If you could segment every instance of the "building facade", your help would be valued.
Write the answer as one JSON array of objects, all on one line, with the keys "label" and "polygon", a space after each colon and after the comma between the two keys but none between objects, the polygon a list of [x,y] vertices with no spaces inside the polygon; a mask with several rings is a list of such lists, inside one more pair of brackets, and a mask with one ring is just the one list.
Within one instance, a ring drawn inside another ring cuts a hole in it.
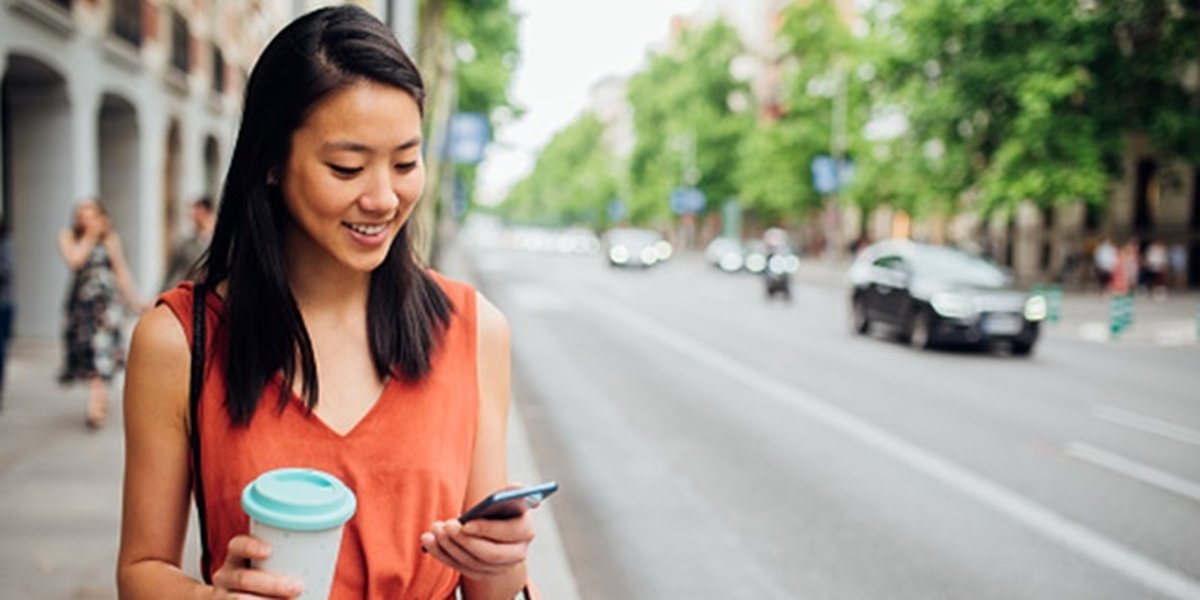
[{"label": "building facade", "polygon": [[163,270],[175,241],[190,232],[186,207],[198,197],[217,194],[235,135],[236,117],[247,70],[269,35],[291,16],[292,5],[284,2],[113,0],[11,0],[0,6],[0,71],[3,75],[0,132],[3,169],[0,210],[15,253],[13,289],[18,312],[15,335],[28,340],[50,340],[58,338],[69,273],[57,249],[58,233],[71,224],[74,205],[83,198],[97,196],[111,215],[142,298],[152,298],[160,286]]},{"label": "building facade", "polygon": [[[0,141],[0,215],[15,254],[13,291],[18,312],[15,335],[23,340],[50,341],[60,338],[69,273],[56,247],[59,232],[70,225],[76,202],[96,196],[111,215],[142,299],[154,298],[162,284],[163,270],[177,241],[192,232],[187,216],[190,203],[203,196],[217,197],[234,140],[247,73],[269,38],[295,16],[326,3],[307,0],[1,0],[0,5]],[[415,40],[416,0],[377,0],[358,3],[388,21],[410,49]]]}]

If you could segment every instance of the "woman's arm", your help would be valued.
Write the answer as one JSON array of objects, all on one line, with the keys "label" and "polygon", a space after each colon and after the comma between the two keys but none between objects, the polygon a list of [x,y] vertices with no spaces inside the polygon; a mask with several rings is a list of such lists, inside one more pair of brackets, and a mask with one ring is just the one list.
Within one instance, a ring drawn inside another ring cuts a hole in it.
[{"label": "woman's arm", "polygon": [[79,270],[86,262],[92,250],[98,242],[98,238],[87,232],[77,240],[71,230],[62,230],[59,235],[59,249],[67,265],[72,272]]},{"label": "woman's arm", "polygon": [[[501,521],[475,520],[463,526],[455,519],[434,524],[432,531],[422,535],[422,543],[434,556],[463,573],[462,592],[465,600],[495,599],[512,600],[526,583],[525,557],[534,534],[531,514],[527,512],[521,517]],[[464,510],[492,492],[507,486],[507,424],[510,394],[510,365],[509,330],[506,318],[480,294],[477,298],[478,333],[477,354],[480,405],[475,448]]]},{"label": "woman's arm", "polygon": [[189,347],[182,326],[166,306],[160,306],[146,313],[137,326],[132,339],[123,401],[126,443],[126,455],[120,552],[118,559],[118,585],[121,599],[160,598],[208,598],[212,591],[182,573],[180,566],[189,510],[190,478],[188,426],[187,421]]},{"label": "woman's arm", "polygon": [[108,251],[118,286],[128,306],[139,312],[145,311],[146,306],[140,299],[125,258],[120,240],[115,232],[110,232],[104,240],[105,246]]},{"label": "woman's arm", "polygon": [[124,403],[126,451],[122,528],[117,570],[119,597],[125,600],[172,598],[225,599],[292,598],[301,592],[300,584],[287,578],[248,568],[249,561],[267,559],[271,548],[247,535],[236,536],[229,542],[226,561],[214,575],[214,588],[186,576],[180,568],[190,502],[191,480],[188,413],[188,376],[190,349],[181,325],[167,307],[160,306],[147,312],[134,331],[126,377]]}]

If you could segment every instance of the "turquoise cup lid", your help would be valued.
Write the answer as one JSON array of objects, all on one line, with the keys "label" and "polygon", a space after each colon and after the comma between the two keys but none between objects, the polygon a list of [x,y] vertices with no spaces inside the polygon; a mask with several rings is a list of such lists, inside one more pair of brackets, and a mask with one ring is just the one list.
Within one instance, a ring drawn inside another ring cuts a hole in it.
[{"label": "turquoise cup lid", "polygon": [[284,468],[265,472],[245,487],[242,494],[241,505],[246,514],[257,522],[284,530],[315,531],[339,527],[354,515],[357,503],[354,493],[334,476],[318,470],[303,468]]}]

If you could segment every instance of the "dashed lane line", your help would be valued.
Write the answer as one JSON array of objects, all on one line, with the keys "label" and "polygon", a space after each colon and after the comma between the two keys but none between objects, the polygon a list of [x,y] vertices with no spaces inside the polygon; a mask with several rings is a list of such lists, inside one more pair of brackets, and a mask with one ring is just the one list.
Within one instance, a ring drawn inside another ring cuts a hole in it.
[{"label": "dashed lane line", "polygon": [[1065,448],[1066,454],[1080,460],[1106,469],[1169,492],[1175,493],[1200,503],[1200,485],[1173,474],[1102,449],[1080,442],[1070,442]]}]

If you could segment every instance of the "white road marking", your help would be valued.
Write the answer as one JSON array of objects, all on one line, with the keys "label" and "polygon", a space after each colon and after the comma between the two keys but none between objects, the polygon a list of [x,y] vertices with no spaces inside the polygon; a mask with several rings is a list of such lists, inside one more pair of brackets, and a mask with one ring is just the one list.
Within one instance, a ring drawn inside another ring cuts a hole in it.
[{"label": "white road marking", "polygon": [[797,389],[732,357],[712,349],[697,340],[602,298],[597,290],[577,296],[577,301],[624,324],[708,368],[735,379],[746,388],[793,407],[825,425],[837,430],[1023,524],[1030,529],[1146,586],[1172,598],[1200,600],[1200,582],[1098,534],[964,468],[837,407],[832,403]]},{"label": "white road marking", "polygon": [[1080,442],[1071,442],[1065,447],[1065,452],[1072,457],[1135,479],[1142,482],[1185,497],[1200,502],[1200,485],[1167,472]]},{"label": "white road marking", "polygon": [[1195,430],[1160,419],[1117,408],[1106,406],[1097,406],[1092,411],[1092,416],[1097,419],[1130,428],[1154,434],[1183,443],[1200,446],[1200,431]]}]

